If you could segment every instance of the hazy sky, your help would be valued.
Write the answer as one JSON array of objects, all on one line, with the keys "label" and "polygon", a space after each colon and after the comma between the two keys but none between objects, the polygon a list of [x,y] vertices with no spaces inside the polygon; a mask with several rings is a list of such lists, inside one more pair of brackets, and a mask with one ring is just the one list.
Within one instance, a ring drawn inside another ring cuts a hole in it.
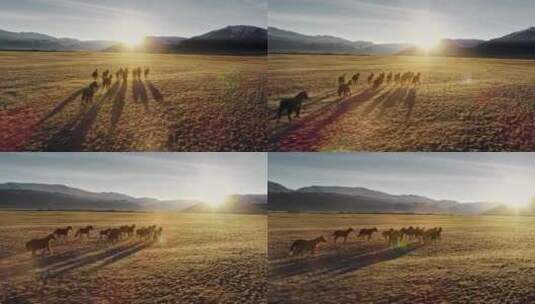
[{"label": "hazy sky", "polygon": [[451,199],[463,202],[484,201],[493,201],[518,205],[526,204],[531,197],[535,196],[535,154],[524,153],[351,153],[308,153],[269,153],[269,179],[294,189],[305,186],[315,185],[332,186],[360,186],[395,194],[417,194],[439,199]]},{"label": "hazy sky", "polygon": [[0,0],[0,29],[15,31],[30,31],[43,33],[59,37],[68,37],[86,40],[99,39],[121,40],[122,35],[131,36],[134,32],[151,35],[168,35],[189,37],[229,25],[245,24],[265,27],[267,23],[267,0],[136,0]]},{"label": "hazy sky", "polygon": [[150,197],[164,199],[199,199],[207,201],[223,199],[228,194],[266,193],[267,153],[0,153],[0,182],[25,182],[63,184],[96,192],[118,192],[139,197]]},{"label": "hazy sky", "polygon": [[535,1],[529,0],[374,0],[269,0],[269,25],[296,31],[307,34],[326,34],[339,36],[352,40],[363,40],[379,42],[418,42],[433,38],[474,38],[487,39],[497,37],[535,25]]}]

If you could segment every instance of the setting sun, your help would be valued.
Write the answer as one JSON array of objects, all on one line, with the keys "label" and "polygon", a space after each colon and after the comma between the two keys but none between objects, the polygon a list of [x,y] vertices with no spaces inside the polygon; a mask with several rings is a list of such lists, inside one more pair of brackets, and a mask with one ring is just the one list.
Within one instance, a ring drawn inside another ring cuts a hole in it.
[{"label": "setting sun", "polygon": [[217,207],[223,204],[227,198],[228,196],[228,194],[222,193],[217,193],[213,192],[215,193],[208,193],[207,196],[206,194],[204,199],[210,206],[214,207]]},{"label": "setting sun", "polygon": [[148,34],[149,32],[148,27],[146,23],[140,20],[133,18],[124,18],[119,24],[116,30],[116,39],[123,42],[129,47],[134,47],[140,45]]},{"label": "setting sun", "polygon": [[444,37],[444,33],[439,23],[435,21],[431,15],[425,14],[426,15],[421,15],[414,19],[419,20],[410,28],[410,35],[414,43],[425,50],[428,51],[438,46],[440,42]]}]

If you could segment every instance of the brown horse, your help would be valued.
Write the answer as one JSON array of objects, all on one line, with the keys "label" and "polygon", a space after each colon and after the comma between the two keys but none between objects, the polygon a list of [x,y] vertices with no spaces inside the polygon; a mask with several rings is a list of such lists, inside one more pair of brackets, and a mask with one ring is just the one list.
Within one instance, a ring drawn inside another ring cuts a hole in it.
[{"label": "brown horse", "polygon": [[370,85],[373,83],[374,76],[374,73],[373,73],[369,75],[367,81],[369,86]]},{"label": "brown horse", "polygon": [[98,83],[95,81],[93,81],[87,88],[83,89],[81,98],[82,106],[85,106],[93,102],[93,99],[94,95],[98,88]]},{"label": "brown horse", "polygon": [[291,246],[289,251],[289,255],[292,256],[296,256],[302,254],[306,251],[310,251],[311,254],[314,254],[318,245],[323,242],[326,242],[326,239],[322,236],[319,237],[312,240],[302,240],[302,239],[294,241]]},{"label": "brown horse", "polygon": [[295,118],[299,117],[303,101],[309,99],[309,97],[306,91],[302,91],[293,98],[289,98],[283,99],[280,102],[277,117],[277,122],[279,122],[282,115],[285,110],[287,112],[288,120],[291,122],[292,119],[291,116],[294,111],[296,113]]},{"label": "brown horse", "polygon": [[55,230],[54,230],[53,234],[59,237],[61,236],[63,239],[67,238],[70,230],[72,230],[72,228],[73,227],[69,226],[65,228],[59,228]]},{"label": "brown horse", "polygon": [[107,236],[108,236],[108,241],[112,244],[114,244],[120,241],[121,231],[119,228],[114,228],[110,230]]},{"label": "brown horse", "polygon": [[356,73],[358,74],[354,74],[352,77],[352,83],[353,85],[357,85],[358,83],[358,81],[360,77],[360,73]]},{"label": "brown horse", "polygon": [[88,237],[89,239],[90,235],[90,231],[94,229],[92,225],[90,225],[83,228],[78,229],[78,230],[75,235],[75,237],[80,237],[84,235]]},{"label": "brown horse", "polygon": [[372,237],[375,232],[378,232],[378,229],[374,227],[375,228],[367,229],[366,228],[360,229],[358,236],[357,236],[358,238],[367,237],[368,242]]},{"label": "brown horse", "polygon": [[338,95],[340,98],[344,98],[350,96],[351,96],[351,87],[347,84],[340,84],[338,90]]},{"label": "brown horse", "polygon": [[334,231],[333,235],[332,235],[334,239],[334,243],[336,243],[337,239],[340,238],[344,238],[344,242],[342,243],[346,243],[348,237],[350,233],[354,231],[354,229],[353,228],[349,228],[346,230],[338,230]]},{"label": "brown horse", "polygon": [[29,241],[26,243],[26,247],[27,251],[31,251],[32,252],[32,256],[34,256],[37,250],[42,250],[43,254],[45,250],[49,253],[47,254],[52,254],[51,245],[51,240],[55,240],[56,239],[53,233],[47,236],[47,237],[39,239],[33,239]]}]

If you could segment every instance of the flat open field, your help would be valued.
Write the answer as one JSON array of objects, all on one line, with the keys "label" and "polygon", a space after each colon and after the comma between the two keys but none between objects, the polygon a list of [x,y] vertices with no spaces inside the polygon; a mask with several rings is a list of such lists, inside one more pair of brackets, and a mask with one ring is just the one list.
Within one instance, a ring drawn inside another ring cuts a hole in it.
[{"label": "flat open field", "polygon": [[[173,55],[120,53],[36,52],[0,52],[0,147],[0,151],[228,151],[254,151],[265,150],[268,138],[266,127],[267,118],[265,92],[266,57]],[[81,107],[81,91],[92,82],[91,74],[97,67],[101,73],[109,68],[114,75],[110,90],[100,88],[90,106]],[[127,67],[131,71],[137,66],[151,69],[148,79],[135,80],[130,73],[127,83],[117,80],[114,73],[121,67]]]},{"label": "flat open field", "polygon": [[[153,213],[15,212],[0,212],[0,303],[266,303],[266,215],[245,215]],[[71,239],[53,242],[53,254],[32,258],[31,253],[25,252],[25,242],[32,238],[45,236],[56,228],[71,225],[76,229],[88,225],[94,225],[96,229],[90,239]],[[124,224],[134,224],[138,227],[155,224],[164,228],[161,242],[140,241],[134,238],[125,240],[115,245],[110,245],[98,239],[98,230],[110,227],[116,227]]]},{"label": "flat open field", "polygon": [[[525,217],[475,217],[419,215],[351,215],[319,214],[270,214],[268,218],[269,233],[268,238],[269,271],[268,278],[268,298],[270,303],[473,303],[534,303],[535,296],[535,218]],[[337,229],[378,227],[380,233],[390,228],[400,229],[411,225],[428,227],[439,226],[443,228],[442,240],[434,244],[421,245],[411,242],[402,247],[392,248],[387,246],[381,236],[376,234],[370,242],[359,240],[352,234],[347,244],[335,246],[329,236],[327,244],[323,242],[315,256],[288,257],[288,249],[294,239],[312,239],[321,235],[330,236]]]},{"label": "flat open field", "polygon": [[[347,56],[321,55],[270,55],[268,62],[268,103],[273,118],[280,98],[293,96],[305,89],[311,98],[305,102],[301,117],[289,125],[285,116],[278,125],[274,119],[270,124],[271,142],[270,149],[281,151],[520,151],[535,150],[535,60],[476,59],[472,58]],[[369,74],[406,72],[407,71],[422,72],[421,85],[415,86],[383,85],[377,89],[372,89],[366,81]],[[352,96],[341,101],[337,95],[337,78],[345,73],[347,78],[360,72],[359,85],[352,87]]]}]

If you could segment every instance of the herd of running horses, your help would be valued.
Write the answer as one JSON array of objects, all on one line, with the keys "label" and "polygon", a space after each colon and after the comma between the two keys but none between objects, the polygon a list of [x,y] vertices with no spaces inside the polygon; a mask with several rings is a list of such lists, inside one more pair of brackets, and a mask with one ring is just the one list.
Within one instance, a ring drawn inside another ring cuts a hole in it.
[{"label": "herd of running horses", "polygon": [[[373,72],[367,77],[367,84],[376,90],[384,84],[388,85],[393,84],[400,86],[417,86],[421,84],[421,73],[419,73],[409,71],[402,73],[396,73],[390,72],[387,74],[383,72],[377,75]],[[292,114],[295,113],[294,118],[299,118],[303,102],[309,98],[307,91],[302,91],[292,98],[285,98],[280,101],[276,119],[278,123],[284,112],[286,112],[289,121],[292,122]],[[346,73],[338,77],[338,95],[340,100],[351,96],[353,86],[357,86],[360,78],[360,73],[356,73],[348,80],[346,80]]]},{"label": "herd of running horses", "polygon": [[[421,73],[411,72],[413,71],[409,71],[402,73],[396,73],[390,72],[387,74],[383,72],[377,75],[374,73],[372,73],[368,76],[367,81],[368,85],[374,88],[378,88],[384,84],[388,85],[392,83],[398,85],[402,86],[411,85],[416,86],[421,83]],[[339,76],[338,81],[338,93],[339,97],[346,97],[351,95],[351,86],[357,86],[360,78],[360,73],[356,73],[346,82],[346,74]]]},{"label": "herd of running horses", "polygon": [[[81,102],[83,106],[85,106],[92,103],[94,95],[98,91],[99,87],[98,81],[99,75],[101,76],[102,81],[101,81],[103,89],[110,89],[114,74],[110,70],[106,70],[100,74],[99,74],[98,68],[91,74],[93,81],[82,92]],[[115,72],[115,78],[117,82],[123,80],[125,84],[128,79],[130,72],[128,68],[121,68]],[[149,68],[142,69],[141,67],[136,67],[131,72],[134,79],[141,79],[143,73],[146,80],[149,76],[150,72]]]},{"label": "herd of running horses", "polygon": [[[99,231],[99,240],[107,240],[109,243],[114,244],[118,242],[135,236],[139,239],[147,241],[159,241],[162,236],[163,228],[155,225],[135,229],[135,224],[129,226],[125,225],[115,228],[109,228]],[[51,245],[52,241],[67,240],[71,230],[73,230],[72,226],[68,226],[68,227],[55,229],[51,234],[43,238],[33,239],[26,243],[26,250],[32,252],[32,256],[35,256],[37,251],[41,250],[42,254],[47,253],[52,255],[52,249]],[[91,232],[95,228],[91,225],[89,225],[78,229],[73,238],[91,237]]]},{"label": "herd of running horses", "polygon": [[[398,230],[392,228],[388,230],[383,231],[382,235],[388,245],[392,247],[397,247],[404,241],[409,242],[415,240],[420,243],[425,244],[433,243],[441,239],[442,227],[436,227],[428,229],[410,226],[409,228],[404,227]],[[311,240],[302,240],[304,239],[295,240],[290,247],[289,254],[291,256],[295,256],[303,254],[306,252],[315,253],[320,243],[326,243],[327,241],[324,235]],[[346,243],[348,238],[352,232],[356,232],[352,227],[345,230],[336,230],[332,235],[335,245],[339,238],[343,238],[343,243]],[[360,230],[357,236],[359,239],[363,238],[369,241],[371,240],[374,234],[379,232],[377,228],[364,228]]]}]

